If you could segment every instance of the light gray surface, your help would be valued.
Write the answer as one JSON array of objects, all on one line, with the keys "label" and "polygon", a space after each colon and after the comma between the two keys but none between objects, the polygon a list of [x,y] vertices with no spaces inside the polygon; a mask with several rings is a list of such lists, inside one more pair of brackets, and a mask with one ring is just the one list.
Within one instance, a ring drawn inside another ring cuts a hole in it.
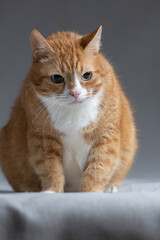
[{"label": "light gray surface", "polygon": [[53,240],[69,239],[106,240],[131,240],[160,240],[160,183],[154,184],[144,184],[139,186],[138,184],[126,185],[122,187],[120,192],[115,194],[105,193],[77,193],[55,194],[33,193],[0,193],[0,239],[7,240],[15,239],[18,240],[38,240],[48,240],[55,239]]},{"label": "light gray surface", "polygon": [[72,193],[58,194],[36,193],[13,193],[1,173],[0,183],[0,239],[5,240],[9,240],[13,239],[20,240],[52,240],[50,239],[59,240],[75,239],[100,240],[131,240],[160,240],[160,182],[144,182],[144,180],[128,180],[120,187],[118,193]]}]

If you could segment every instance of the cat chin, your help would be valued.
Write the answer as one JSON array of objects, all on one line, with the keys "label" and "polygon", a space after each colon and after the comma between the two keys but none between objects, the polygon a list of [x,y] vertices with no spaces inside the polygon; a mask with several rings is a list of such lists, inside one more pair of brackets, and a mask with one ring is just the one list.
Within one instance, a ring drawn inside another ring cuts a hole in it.
[{"label": "cat chin", "polygon": [[70,105],[74,104],[72,105],[76,104],[80,104],[84,102],[85,101],[74,101],[67,104],[72,104]]},{"label": "cat chin", "polygon": [[63,102],[63,105],[66,106],[71,107],[78,106],[82,106],[85,101],[86,103],[86,99],[82,100],[76,100],[69,102]]}]

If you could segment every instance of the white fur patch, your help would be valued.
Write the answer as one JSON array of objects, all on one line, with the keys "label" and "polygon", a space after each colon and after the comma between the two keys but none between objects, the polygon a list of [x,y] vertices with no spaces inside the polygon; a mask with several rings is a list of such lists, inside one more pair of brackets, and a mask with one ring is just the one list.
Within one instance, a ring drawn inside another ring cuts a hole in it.
[{"label": "white fur patch", "polygon": [[[73,90],[72,88],[72,92],[76,92],[80,93],[76,100],[79,101],[81,101],[85,100],[88,93],[86,89],[86,88],[83,87],[80,83],[78,79],[78,77],[75,69],[74,74],[74,78],[75,86]],[[74,97],[70,95],[70,92],[71,90],[67,88],[67,85],[64,90],[64,93],[62,95],[63,98],[67,98],[67,99],[70,103],[74,101],[75,101],[75,98]]]},{"label": "white fur patch", "polygon": [[53,123],[53,127],[66,135],[61,136],[62,143],[64,148],[63,161],[65,180],[66,186],[68,185],[70,187],[66,187],[65,191],[80,191],[80,183],[82,176],[84,164],[90,150],[91,146],[86,144],[83,138],[80,133],[80,130],[84,127],[88,126],[92,122],[94,122],[97,116],[98,112],[98,107],[100,102],[100,98],[101,90],[97,95],[93,96],[89,99],[88,99],[81,103],[65,104],[56,101],[56,96],[54,95],[50,97],[46,97],[38,95],[40,99],[46,107]]},{"label": "white fur patch", "polygon": [[73,91],[77,91],[81,93],[79,96],[79,98],[83,98],[82,99],[86,97],[87,91],[84,87],[83,88],[78,79],[78,78],[76,70],[75,70],[74,74],[75,88],[74,87]]}]

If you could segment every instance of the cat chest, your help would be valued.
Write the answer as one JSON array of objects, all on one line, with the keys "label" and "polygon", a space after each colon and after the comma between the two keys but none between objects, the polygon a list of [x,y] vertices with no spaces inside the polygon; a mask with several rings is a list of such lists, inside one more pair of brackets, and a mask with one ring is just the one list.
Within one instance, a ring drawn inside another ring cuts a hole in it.
[{"label": "cat chest", "polygon": [[98,94],[91,98],[87,101],[85,101],[81,104],[76,105],[72,106],[66,106],[54,104],[50,104],[50,102],[55,101],[55,97],[46,97],[38,96],[44,104],[49,113],[50,119],[54,129],[55,129],[61,133],[61,140],[63,148],[63,167],[65,179],[65,191],[80,191],[81,180],[83,175],[84,166],[91,148],[91,145],[88,145],[83,137],[80,133],[81,129],[83,129],[88,126],[92,123],[96,121],[97,116],[98,112],[99,101],[99,96]]},{"label": "cat chest", "polygon": [[66,135],[61,138],[63,146],[63,167],[65,179],[65,191],[73,191],[71,192],[79,191],[85,163],[86,163],[87,157],[89,153],[91,146],[86,144],[83,138],[80,134]]}]

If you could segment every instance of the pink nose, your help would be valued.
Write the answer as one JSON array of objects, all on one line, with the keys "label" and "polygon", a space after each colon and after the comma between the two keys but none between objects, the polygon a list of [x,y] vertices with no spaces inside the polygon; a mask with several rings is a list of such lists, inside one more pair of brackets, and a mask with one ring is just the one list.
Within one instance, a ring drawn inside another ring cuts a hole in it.
[{"label": "pink nose", "polygon": [[78,91],[71,91],[70,93],[73,97],[77,98],[80,94],[82,92]]}]

